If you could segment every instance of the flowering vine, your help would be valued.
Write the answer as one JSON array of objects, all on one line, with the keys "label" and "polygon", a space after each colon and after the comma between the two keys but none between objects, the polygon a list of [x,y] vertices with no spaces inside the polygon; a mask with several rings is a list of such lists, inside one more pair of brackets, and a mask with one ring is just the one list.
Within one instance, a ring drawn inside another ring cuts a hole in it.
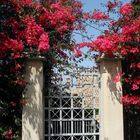
[{"label": "flowering vine", "polygon": [[[140,14],[135,12],[135,8],[132,3],[127,3],[124,5],[116,0],[108,2],[106,6],[107,8],[106,12],[98,11],[97,10],[91,13],[82,13],[82,4],[76,0],[56,0],[55,2],[52,0],[45,0],[42,2],[38,2],[31,0],[1,0],[0,3],[0,75],[0,119],[2,120],[0,123],[0,139],[13,139],[17,140],[21,135],[20,131],[21,125],[21,115],[22,105],[26,105],[26,99],[22,98],[22,95],[25,91],[25,87],[27,83],[24,79],[24,63],[27,58],[42,56],[46,57],[47,62],[51,65],[55,65],[58,63],[67,62],[67,55],[64,50],[69,50],[75,53],[76,57],[82,56],[81,48],[85,46],[89,47],[91,51],[97,51],[105,54],[109,56],[119,57],[123,57],[123,73],[120,73],[115,77],[113,82],[118,82],[122,76],[124,96],[122,98],[124,105],[135,105],[140,106],[140,97],[139,93],[140,89],[140,49]],[[72,30],[85,30],[81,23],[88,20],[92,23],[98,23],[107,28],[103,32],[96,40],[75,45],[71,38]],[[117,21],[112,17],[112,13],[118,13]]]},{"label": "flowering vine", "polygon": [[64,50],[71,50],[75,51],[76,49],[73,44],[70,40],[70,36],[73,29],[77,26],[81,19],[82,15],[81,6],[82,6],[80,2],[75,0],[58,0],[54,2],[53,0],[38,2],[31,0],[1,0],[0,3],[0,66],[1,64],[0,71],[0,120],[2,120],[0,123],[0,139],[14,140],[20,139],[21,135],[21,122],[22,106],[26,104],[26,99],[22,98],[22,94],[26,91],[25,87],[27,83],[24,79],[24,68],[25,64],[24,63],[27,58],[42,56],[46,57],[47,64],[55,65],[58,63],[67,62],[67,58]]},{"label": "flowering vine", "polygon": [[[111,58],[112,56],[115,57],[119,57],[123,58],[122,60],[123,74],[119,74],[115,77],[114,82],[117,82],[122,79],[123,85],[123,94],[122,101],[126,106],[131,105],[133,105],[140,106],[140,75],[139,77],[140,69],[140,38],[140,15],[136,13],[134,5],[131,3],[127,3],[124,5],[120,2],[119,2],[115,0],[113,2],[109,1],[106,6],[106,12],[96,11],[91,14],[86,15],[86,19],[93,22],[99,22],[105,29],[103,33],[94,40],[89,42],[84,42],[80,44],[78,44],[79,48],[81,48],[85,46],[88,46],[91,50],[100,52],[100,54],[104,53],[106,55]],[[114,12],[114,14],[118,13],[118,16],[114,19],[112,15]]]}]

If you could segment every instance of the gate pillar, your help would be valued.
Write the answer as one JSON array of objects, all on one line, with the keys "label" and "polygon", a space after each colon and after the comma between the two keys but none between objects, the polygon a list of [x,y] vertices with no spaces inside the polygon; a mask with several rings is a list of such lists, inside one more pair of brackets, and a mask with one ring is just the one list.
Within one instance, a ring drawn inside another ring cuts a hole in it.
[{"label": "gate pillar", "polygon": [[27,99],[27,103],[24,107],[23,105],[22,120],[22,140],[43,140],[43,119],[43,63],[41,58],[36,58],[38,59],[28,59],[26,63],[26,71],[25,78],[28,83],[26,89],[27,89],[26,91],[25,98]]},{"label": "gate pillar", "polygon": [[101,120],[100,140],[124,140],[123,133],[123,106],[121,102],[122,90],[121,80],[116,83],[113,82],[114,79],[117,74],[118,76],[118,73],[121,73],[121,59],[115,58],[108,58],[104,57],[100,59],[100,64],[101,82],[101,93],[100,91],[101,99],[101,109],[100,116],[101,114],[100,122]]}]

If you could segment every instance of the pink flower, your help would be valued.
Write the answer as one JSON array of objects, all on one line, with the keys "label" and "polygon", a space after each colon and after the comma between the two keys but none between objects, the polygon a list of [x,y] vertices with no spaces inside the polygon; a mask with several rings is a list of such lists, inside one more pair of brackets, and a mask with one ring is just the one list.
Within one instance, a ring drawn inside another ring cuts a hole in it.
[{"label": "pink flower", "polygon": [[130,68],[130,69],[135,68],[136,64],[135,63],[131,63]]},{"label": "pink flower", "polygon": [[6,140],[12,140],[13,138],[13,134],[12,129],[8,129],[10,130],[6,131],[5,136]]},{"label": "pink flower", "polygon": [[25,86],[27,83],[27,81],[20,79],[19,79],[15,81],[15,83],[21,86]]},{"label": "pink flower", "polygon": [[124,105],[130,105],[131,104],[140,106],[140,96],[137,95],[131,96],[126,95],[122,97],[122,101]]},{"label": "pink flower", "polygon": [[123,73],[118,73],[113,80],[114,83],[116,83],[120,81],[122,76],[125,74]]},{"label": "pink flower", "polygon": [[128,15],[132,13],[133,11],[133,7],[131,3],[127,3],[120,8],[120,13],[123,15]]},{"label": "pink flower", "polygon": [[137,66],[140,70],[140,61],[137,65]]},{"label": "pink flower", "polygon": [[81,50],[76,50],[75,56],[78,57],[82,56],[82,54]]},{"label": "pink flower", "polygon": [[94,19],[98,21],[103,19],[107,19],[109,17],[102,12],[98,11],[94,11],[92,17]]},{"label": "pink flower", "polygon": [[123,80],[127,83],[130,83],[130,80],[127,78],[126,78]]},{"label": "pink flower", "polygon": [[113,52],[117,52],[118,50],[118,45],[116,45],[114,40],[113,37],[114,36],[99,36],[96,40],[92,42],[93,48],[94,48],[99,51],[105,53],[112,54]]},{"label": "pink flower", "polygon": [[122,49],[121,47],[121,53],[123,56],[128,54],[128,53],[127,49],[123,47]]},{"label": "pink flower", "polygon": [[133,48],[129,51],[132,53],[139,53],[139,49],[137,48]]},{"label": "pink flower", "polygon": [[28,5],[32,4],[32,0],[21,0],[21,2],[20,0],[21,4]]},{"label": "pink flower", "polygon": [[139,88],[140,87],[136,84],[133,84],[132,86],[132,90],[138,90]]},{"label": "pink flower", "polygon": [[21,65],[17,63],[15,67],[16,70],[21,69],[23,67]]},{"label": "pink flower", "polygon": [[11,101],[10,104],[14,107],[18,104],[14,101]]},{"label": "pink flower", "polygon": [[69,27],[65,25],[63,25],[57,29],[60,34],[62,34],[68,31],[69,31]]},{"label": "pink flower", "polygon": [[81,7],[79,8],[83,7],[83,4],[79,1],[75,1],[74,4],[75,7]]},{"label": "pink flower", "polygon": [[83,18],[87,20],[91,18],[91,15],[88,13],[83,13]]},{"label": "pink flower", "polygon": [[22,52],[23,50],[23,45],[22,41],[18,42],[17,40],[11,40],[11,46],[12,44],[11,48],[12,47],[14,51]]},{"label": "pink flower", "polygon": [[39,42],[38,42],[40,37],[43,33],[44,32],[44,28],[42,28],[42,26],[37,24],[34,18],[29,16],[26,16],[24,20],[21,22],[24,24],[26,24],[24,25],[28,27],[26,28],[25,29],[22,34],[23,36],[20,37],[25,40],[26,40],[28,46],[37,46]]},{"label": "pink flower", "polygon": [[134,80],[133,78],[134,83],[138,85],[140,85],[140,76],[137,76]]},{"label": "pink flower", "polygon": [[50,46],[49,41],[49,37],[47,33],[45,31],[40,37],[39,42],[40,40],[38,48],[39,51],[44,51],[45,52],[49,50]]},{"label": "pink flower", "polygon": [[61,10],[61,6],[58,1],[57,3],[51,4],[50,8],[52,9],[56,9]]}]

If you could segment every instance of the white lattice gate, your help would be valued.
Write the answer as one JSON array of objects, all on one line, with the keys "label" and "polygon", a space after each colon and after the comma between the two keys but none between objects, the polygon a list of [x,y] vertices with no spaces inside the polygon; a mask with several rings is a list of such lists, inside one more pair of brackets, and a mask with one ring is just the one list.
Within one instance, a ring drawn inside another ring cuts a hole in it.
[{"label": "white lattice gate", "polygon": [[[47,95],[45,97],[45,140],[99,140],[99,86],[99,72],[95,69],[87,69],[80,68],[73,70],[73,72],[69,74],[64,74],[63,72],[62,76],[63,80],[59,76],[59,82],[60,83],[56,82],[54,88],[51,89],[53,90],[48,91]],[[55,82],[55,77],[54,80]]]}]

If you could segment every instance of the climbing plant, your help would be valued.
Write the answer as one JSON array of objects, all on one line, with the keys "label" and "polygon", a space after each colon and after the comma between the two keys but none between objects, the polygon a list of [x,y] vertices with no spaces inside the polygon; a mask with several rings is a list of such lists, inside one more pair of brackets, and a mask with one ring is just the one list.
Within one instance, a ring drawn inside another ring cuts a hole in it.
[{"label": "climbing plant", "polygon": [[58,64],[68,64],[66,52],[65,54],[65,50],[73,51],[75,54],[77,51],[73,41],[70,40],[72,31],[79,26],[82,15],[82,11],[81,8],[82,4],[78,1],[74,0],[59,0],[55,1],[53,0],[39,1],[41,2],[30,0],[1,0],[0,3],[0,66],[0,111],[0,139],[5,139],[9,140],[11,139],[16,140],[21,139],[21,122],[22,106],[26,104],[26,99],[24,99],[22,95],[26,90],[25,88],[28,83],[24,80],[25,66],[25,61],[28,61],[29,58],[38,57],[45,57],[45,67],[47,72],[51,75],[51,69]]},{"label": "climbing plant", "polygon": [[[42,1],[24,0],[1,0],[0,5],[0,79],[0,139],[13,139],[17,140],[21,138],[21,120],[22,106],[26,104],[26,99],[24,99],[22,95],[26,90],[25,88],[28,83],[25,81],[24,76],[25,61],[29,58],[42,56],[46,58],[45,64],[45,68],[51,71],[52,67],[57,66],[57,64],[69,64],[67,52],[65,51],[70,51],[74,53],[76,57],[81,56],[82,54],[81,48],[85,47],[89,47],[90,51],[98,51],[101,56],[103,54],[110,58],[117,57],[122,58],[123,62],[123,73],[118,73],[112,82],[117,82],[122,79],[123,85],[123,94],[122,101],[127,108],[131,108],[131,106],[136,106],[138,109],[140,105],[140,75],[139,77],[140,69],[140,24],[139,5],[139,1],[135,1],[132,3],[127,3],[124,5],[116,0],[110,1],[105,5],[106,9],[104,12],[96,10],[91,13],[84,13],[82,10],[82,4],[77,0],[46,0]],[[86,30],[85,26],[94,24],[99,26],[98,31],[101,26],[101,35],[94,40],[87,42],[83,42],[79,44],[75,44],[74,40],[71,40],[72,32],[74,30],[82,30],[82,32]],[[85,25],[86,21],[89,23]]]},{"label": "climbing plant", "polygon": [[113,57],[121,58],[122,60],[123,69],[122,73],[118,73],[114,78],[113,82],[117,82],[121,80],[122,77],[123,87],[123,95],[122,100],[123,104],[127,106],[127,107],[133,105],[140,106],[140,75],[139,77],[140,69],[140,19],[139,10],[136,10],[139,8],[139,4],[134,6],[132,3],[127,3],[124,5],[116,0],[113,1],[110,1],[105,5],[106,9],[104,12],[95,10],[92,14],[86,14],[87,21],[88,19],[90,23],[101,25],[100,26],[102,31],[101,34],[95,40],[87,42],[83,42],[77,45],[79,49],[84,47],[87,46],[89,47],[91,51],[96,51],[100,52],[100,55],[105,55],[110,58],[115,58]]}]

